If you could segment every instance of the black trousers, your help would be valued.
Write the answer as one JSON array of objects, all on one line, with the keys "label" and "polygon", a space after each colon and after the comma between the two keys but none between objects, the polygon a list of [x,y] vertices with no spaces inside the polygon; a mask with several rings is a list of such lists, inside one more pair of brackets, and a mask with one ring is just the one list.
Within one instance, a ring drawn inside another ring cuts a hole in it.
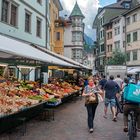
[{"label": "black trousers", "polygon": [[88,118],[88,125],[89,129],[93,128],[93,123],[95,115],[96,109],[98,104],[97,103],[95,104],[90,104],[86,105]]}]

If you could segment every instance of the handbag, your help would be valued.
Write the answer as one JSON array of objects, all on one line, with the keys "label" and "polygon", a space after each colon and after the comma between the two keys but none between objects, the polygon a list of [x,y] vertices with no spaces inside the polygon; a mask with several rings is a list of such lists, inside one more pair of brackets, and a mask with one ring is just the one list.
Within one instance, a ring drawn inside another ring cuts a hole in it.
[{"label": "handbag", "polygon": [[140,86],[138,85],[132,84],[130,84],[126,86],[125,85],[123,97],[125,101],[133,102],[136,103],[140,103]]},{"label": "handbag", "polygon": [[[97,103],[97,97],[93,90],[91,91],[93,94],[87,97],[86,98],[86,103],[85,104]],[[86,93],[87,91],[87,86],[86,88]]]},{"label": "handbag", "polygon": [[88,97],[88,103],[96,103],[97,102],[96,95],[94,94]]},{"label": "handbag", "polygon": [[97,94],[98,98],[98,102],[100,103],[104,101],[103,97],[99,94]]}]

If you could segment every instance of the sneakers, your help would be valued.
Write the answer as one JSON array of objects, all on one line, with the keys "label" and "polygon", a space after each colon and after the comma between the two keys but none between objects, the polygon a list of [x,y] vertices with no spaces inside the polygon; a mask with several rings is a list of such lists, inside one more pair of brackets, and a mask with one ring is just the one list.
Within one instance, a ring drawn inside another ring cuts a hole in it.
[{"label": "sneakers", "polygon": [[93,133],[93,128],[92,128],[88,130],[90,131],[88,132]]},{"label": "sneakers", "polygon": [[128,128],[126,126],[123,130],[124,132],[128,132]]},{"label": "sneakers", "polygon": [[112,121],[116,122],[117,120],[115,116]]}]

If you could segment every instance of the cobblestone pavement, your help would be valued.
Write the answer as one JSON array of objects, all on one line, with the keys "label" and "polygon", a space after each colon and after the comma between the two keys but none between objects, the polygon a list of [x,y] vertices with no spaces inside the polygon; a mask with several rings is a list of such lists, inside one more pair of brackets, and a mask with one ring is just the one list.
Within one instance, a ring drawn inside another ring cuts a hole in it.
[{"label": "cobblestone pavement", "polygon": [[[0,135],[0,140],[128,140],[127,134],[122,131],[123,127],[123,123],[122,116],[123,115],[119,114],[117,122],[113,122],[111,116],[111,115],[110,111],[107,119],[103,118],[103,105],[102,103],[98,106],[96,114],[94,131],[93,133],[89,133],[87,127],[87,121],[86,116],[87,118],[86,110],[84,106],[84,99],[81,100],[77,100],[76,102],[72,102],[66,103],[56,108],[55,113],[55,120],[50,122],[44,121],[40,121],[35,119],[28,122],[27,123],[27,132],[25,136],[21,136],[19,132],[14,132],[11,134],[4,134]],[[138,138],[136,140],[140,139],[140,134],[138,134]]]}]

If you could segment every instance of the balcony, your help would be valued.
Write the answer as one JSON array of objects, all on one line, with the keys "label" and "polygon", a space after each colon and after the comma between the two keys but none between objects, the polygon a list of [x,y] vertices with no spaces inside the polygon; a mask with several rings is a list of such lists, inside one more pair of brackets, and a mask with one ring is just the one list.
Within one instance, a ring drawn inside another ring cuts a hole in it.
[{"label": "balcony", "polygon": [[82,41],[80,42],[76,41],[72,43],[74,44],[73,45],[81,46],[82,47],[83,46],[83,42]]},{"label": "balcony", "polygon": [[72,31],[79,31],[83,32],[83,27],[82,26],[80,27],[74,27],[73,26]]}]

